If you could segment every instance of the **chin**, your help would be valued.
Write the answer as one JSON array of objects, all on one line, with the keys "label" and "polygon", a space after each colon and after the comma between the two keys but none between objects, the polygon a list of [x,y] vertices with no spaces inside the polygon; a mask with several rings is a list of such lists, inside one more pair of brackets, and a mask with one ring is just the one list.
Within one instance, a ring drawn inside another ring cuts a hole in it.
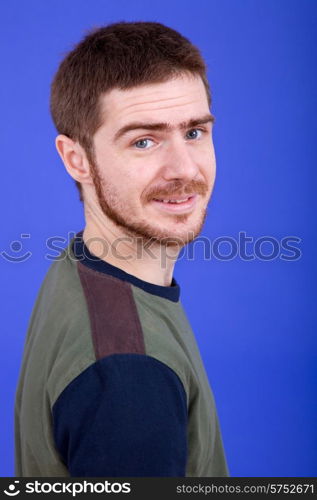
[{"label": "chin", "polygon": [[166,226],[162,231],[160,237],[158,238],[162,244],[164,244],[168,246],[172,246],[177,245],[182,247],[188,244],[196,238],[201,232],[203,224],[200,224],[195,226],[191,226],[185,229],[172,228],[170,231],[166,230]]}]

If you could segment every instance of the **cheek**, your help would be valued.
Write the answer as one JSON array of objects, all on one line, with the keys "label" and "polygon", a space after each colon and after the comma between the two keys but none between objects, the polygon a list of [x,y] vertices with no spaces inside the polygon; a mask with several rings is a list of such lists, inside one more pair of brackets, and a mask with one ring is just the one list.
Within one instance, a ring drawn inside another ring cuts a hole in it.
[{"label": "cheek", "polygon": [[126,205],[132,207],[132,205],[136,207],[143,204],[146,196],[146,193],[149,189],[151,185],[151,177],[149,180],[148,176],[139,170],[136,172],[125,172],[125,173],[120,180],[121,181],[116,183],[116,189],[121,200],[123,200]]},{"label": "cheek", "polygon": [[103,180],[109,187],[111,190],[111,186],[116,191],[121,194],[127,195],[131,192],[131,188],[137,186],[139,179],[137,165],[133,164],[129,159],[125,158],[125,155],[117,152],[111,152],[105,150],[101,160],[99,160],[99,168],[101,171]]},{"label": "cheek", "polygon": [[142,197],[144,193],[150,189],[158,182],[160,170],[160,163],[157,157],[155,159],[149,156],[141,159],[135,159],[127,164],[124,182],[129,188],[132,191],[136,194],[136,196]]},{"label": "cheek", "polygon": [[204,148],[201,152],[200,161],[200,163],[201,167],[206,178],[208,179],[209,183],[211,183],[214,181],[216,172],[216,162],[215,158],[214,149],[209,147]]}]

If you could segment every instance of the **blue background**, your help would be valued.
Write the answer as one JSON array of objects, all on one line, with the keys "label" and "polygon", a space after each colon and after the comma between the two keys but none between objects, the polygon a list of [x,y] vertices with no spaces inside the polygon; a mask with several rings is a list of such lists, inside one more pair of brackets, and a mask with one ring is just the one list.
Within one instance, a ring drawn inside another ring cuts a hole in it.
[{"label": "blue background", "polygon": [[[279,240],[286,236],[298,236],[301,255],[295,262],[281,259],[244,261],[239,256],[230,260],[205,259],[199,244],[193,261],[182,257],[175,267],[175,276],[182,286],[181,298],[193,327],[216,399],[231,476],[317,476],[316,334],[316,74],[317,2],[313,0],[231,0],[133,1],[36,0],[2,3],[1,12],[1,179],[1,204],[2,226],[0,245],[2,342],[0,363],[2,379],[2,413],[1,476],[13,476],[13,413],[14,397],[27,325],[38,290],[51,262],[46,257],[45,240],[54,235],[66,238],[84,227],[83,210],[73,181],[68,175],[55,150],[55,131],[49,113],[49,85],[61,58],[92,27],[120,20],[160,21],[178,30],[199,46],[206,60],[213,94],[213,112],[216,117],[214,136],[217,159],[217,179],[207,222],[202,234],[210,239],[225,236],[237,239],[240,230],[255,239],[267,235]],[[8,261],[8,255],[15,258],[31,252],[31,256],[20,263]],[[269,255],[271,248],[268,244],[261,249]],[[224,243],[221,249],[223,254],[230,251]]]}]

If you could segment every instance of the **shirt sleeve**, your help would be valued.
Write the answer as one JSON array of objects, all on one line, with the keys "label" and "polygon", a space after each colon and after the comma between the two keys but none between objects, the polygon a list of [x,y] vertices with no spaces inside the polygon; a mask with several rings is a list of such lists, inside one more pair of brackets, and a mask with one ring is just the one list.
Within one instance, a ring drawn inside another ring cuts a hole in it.
[{"label": "shirt sleeve", "polygon": [[147,355],[131,354],[114,354],[95,362],[71,382],[60,395],[52,408],[55,445],[72,477],[185,477],[187,454],[187,401],[184,386],[175,371],[157,359]]}]

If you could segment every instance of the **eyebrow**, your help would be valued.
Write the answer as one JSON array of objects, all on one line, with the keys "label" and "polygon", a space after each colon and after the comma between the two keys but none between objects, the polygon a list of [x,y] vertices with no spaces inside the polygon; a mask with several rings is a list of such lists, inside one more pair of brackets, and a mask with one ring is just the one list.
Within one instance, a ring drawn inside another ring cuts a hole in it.
[{"label": "eyebrow", "polygon": [[[172,125],[168,123],[162,122],[155,123],[151,122],[132,122],[125,125],[118,130],[115,135],[113,141],[115,142],[124,135],[131,131],[140,129],[147,130],[151,130],[168,131],[173,129]],[[195,127],[195,126],[200,125],[207,123],[215,123],[215,118],[212,114],[208,114],[200,118],[192,119],[188,121],[181,122],[176,128],[183,130]]]}]

